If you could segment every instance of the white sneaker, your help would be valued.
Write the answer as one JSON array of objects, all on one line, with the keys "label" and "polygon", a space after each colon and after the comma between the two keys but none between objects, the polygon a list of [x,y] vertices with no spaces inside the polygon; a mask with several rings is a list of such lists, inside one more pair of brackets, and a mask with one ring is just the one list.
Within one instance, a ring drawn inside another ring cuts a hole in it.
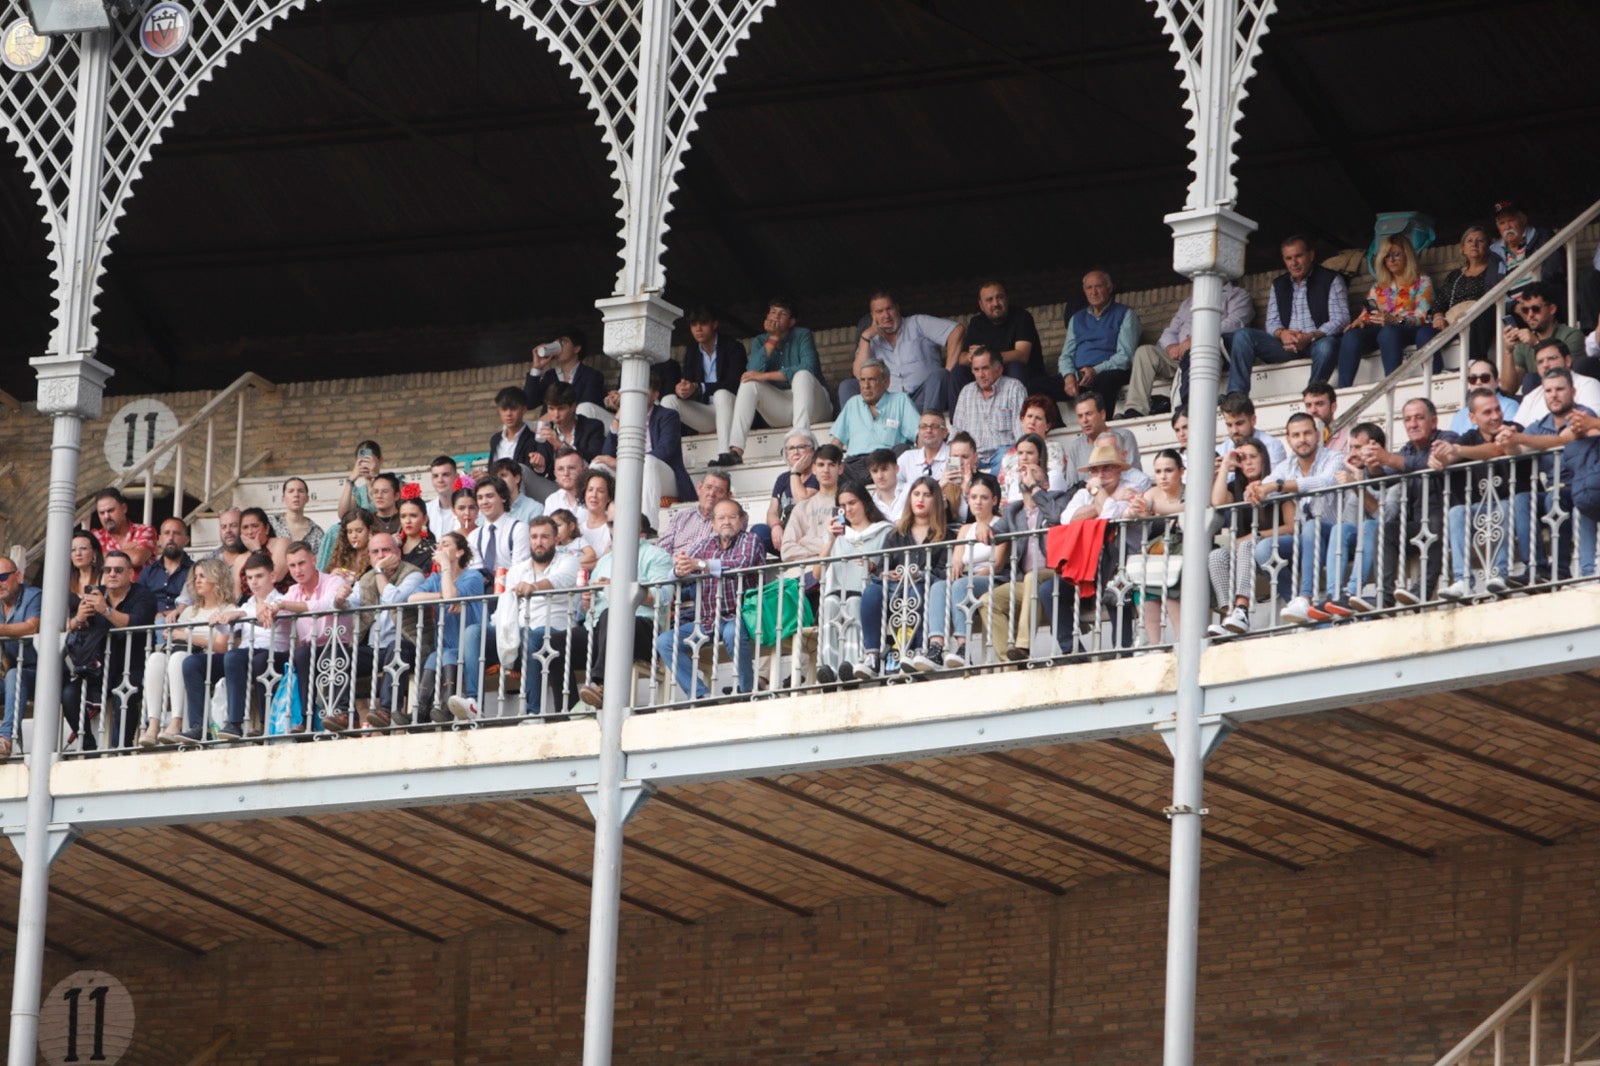
[{"label": "white sneaker", "polygon": [[1503,595],[1511,590],[1508,582],[1505,578],[1498,576],[1492,576],[1487,579],[1486,586],[1486,591],[1493,595]]},{"label": "white sneaker", "polygon": [[1298,625],[1306,625],[1311,622],[1310,611],[1311,605],[1309,599],[1303,596],[1296,596],[1280,611],[1280,617],[1282,621]]},{"label": "white sneaker", "polygon": [[1250,632],[1251,626],[1249,611],[1246,607],[1235,605],[1224,618],[1221,624],[1223,628],[1233,635],[1245,635]]},{"label": "white sneaker", "polygon": [[[948,669],[961,669],[967,667],[967,661],[964,655],[958,650],[946,652],[944,656],[944,666]],[[957,649],[962,649],[966,645],[957,645]]]},{"label": "white sneaker", "polygon": [[1472,594],[1470,584],[1465,580],[1458,580],[1438,590],[1438,595],[1443,599],[1456,601],[1468,599]]},{"label": "white sneaker", "polygon": [[477,719],[479,715],[479,708],[476,700],[458,695],[454,695],[448,698],[447,703],[449,709],[454,718],[464,721]]}]

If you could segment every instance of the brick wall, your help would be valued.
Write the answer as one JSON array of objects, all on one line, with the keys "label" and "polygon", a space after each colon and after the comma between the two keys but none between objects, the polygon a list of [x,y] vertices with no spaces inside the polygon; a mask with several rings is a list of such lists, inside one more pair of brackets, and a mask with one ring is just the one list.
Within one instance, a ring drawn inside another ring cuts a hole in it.
[{"label": "brick wall", "polygon": [[[1147,877],[1106,880],[1060,897],[1008,893],[968,897],[940,911],[906,901],[845,903],[807,920],[746,909],[690,928],[626,919],[622,933],[615,1061],[620,1064],[743,1063],[1149,1064],[1160,1061],[1166,883]],[[1547,849],[1496,841],[1475,842],[1427,862],[1371,851],[1296,875],[1240,863],[1211,870],[1204,884],[1197,1060],[1202,1064],[1294,1063],[1298,1066],[1427,1066],[1595,920],[1600,835],[1590,834]],[[215,1062],[235,1066],[317,1062],[452,1063],[578,1062],[580,1056],[586,947],[580,931],[561,938],[509,926],[438,946],[397,938],[369,939],[326,951],[241,943],[198,960],[152,951],[88,960],[123,980],[134,997],[139,1026],[129,1063],[182,1063],[226,1030],[234,1035]],[[80,967],[49,956],[45,986]]]}]

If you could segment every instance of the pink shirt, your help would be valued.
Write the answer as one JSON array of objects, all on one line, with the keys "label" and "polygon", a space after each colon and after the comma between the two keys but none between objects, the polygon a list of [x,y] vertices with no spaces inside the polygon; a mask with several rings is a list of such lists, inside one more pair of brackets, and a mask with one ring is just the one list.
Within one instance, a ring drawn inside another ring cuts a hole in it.
[{"label": "pink shirt", "polygon": [[[322,644],[331,639],[348,640],[354,631],[352,616],[347,614],[296,618],[296,635],[300,643]],[[337,576],[318,572],[318,582],[310,587],[294,584],[285,595],[284,599],[306,603],[311,611],[333,610],[335,598],[345,593],[350,587],[345,580]]]}]

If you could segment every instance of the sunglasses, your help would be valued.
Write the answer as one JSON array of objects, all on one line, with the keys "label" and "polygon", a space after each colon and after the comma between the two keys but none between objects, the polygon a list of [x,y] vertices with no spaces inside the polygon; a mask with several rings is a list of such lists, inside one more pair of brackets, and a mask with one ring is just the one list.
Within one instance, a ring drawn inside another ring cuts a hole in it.
[{"label": "sunglasses", "polygon": [[0,572],[0,583],[7,581],[16,574],[16,570],[10,571]]},{"label": "sunglasses", "polygon": [[105,566],[102,570],[103,573],[110,574],[118,574],[128,572],[129,568],[121,566]]},{"label": "sunglasses", "polygon": [[1469,384],[1481,384],[1493,382],[1493,375],[1489,374],[1481,375],[1468,375],[1467,380]]}]

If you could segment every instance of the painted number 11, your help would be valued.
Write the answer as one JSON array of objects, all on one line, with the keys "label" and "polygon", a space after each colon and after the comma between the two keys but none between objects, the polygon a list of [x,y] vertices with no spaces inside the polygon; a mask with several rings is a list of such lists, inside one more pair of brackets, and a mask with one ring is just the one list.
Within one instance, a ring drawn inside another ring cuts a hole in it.
[{"label": "painted number 11", "polygon": [[[126,446],[126,454],[122,466],[127,467],[133,465],[136,459],[137,425],[141,416],[135,412],[130,412],[123,417],[127,427]],[[157,422],[159,415],[156,411],[144,412],[142,417],[146,424],[145,443],[141,454],[145,454],[154,449],[156,442]]]},{"label": "painted number 11", "polygon": [[[68,1005],[67,1048],[63,1062],[73,1062],[86,1061],[80,1058],[78,1042],[79,1016],[79,1000],[83,989],[79,987],[70,987],[61,994]],[[90,991],[89,998],[94,1006],[94,1017],[92,1043],[92,1052],[87,1061],[106,1061],[104,1050],[105,1006],[109,987],[101,986]],[[133,416],[129,415],[131,440]],[[151,423],[153,434],[154,418],[152,414]]]}]

